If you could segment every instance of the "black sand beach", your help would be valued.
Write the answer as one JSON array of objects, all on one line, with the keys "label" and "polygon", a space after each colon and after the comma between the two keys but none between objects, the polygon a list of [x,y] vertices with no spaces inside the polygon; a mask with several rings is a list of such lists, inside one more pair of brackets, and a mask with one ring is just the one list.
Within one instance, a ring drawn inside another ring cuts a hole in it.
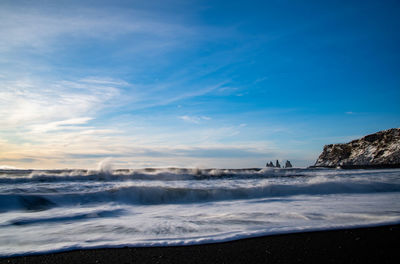
[{"label": "black sand beach", "polygon": [[108,249],[80,250],[59,253],[8,258],[1,258],[0,263],[50,263],[54,264],[69,263],[398,263],[400,255],[400,225],[392,225],[390,226],[311,232],[268,236],[221,243],[191,246],[169,247],[130,248]]}]

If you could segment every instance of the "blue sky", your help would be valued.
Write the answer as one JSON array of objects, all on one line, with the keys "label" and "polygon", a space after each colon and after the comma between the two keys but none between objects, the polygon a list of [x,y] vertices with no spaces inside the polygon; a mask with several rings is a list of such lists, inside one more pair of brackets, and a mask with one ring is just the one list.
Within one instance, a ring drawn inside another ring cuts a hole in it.
[{"label": "blue sky", "polygon": [[27,168],[95,168],[97,163],[107,158],[117,168],[160,167],[263,167],[268,160],[290,160],[297,166],[313,165],[325,144],[344,142],[381,130],[400,126],[400,18],[400,3],[396,1],[166,1],[0,1],[0,166]]}]

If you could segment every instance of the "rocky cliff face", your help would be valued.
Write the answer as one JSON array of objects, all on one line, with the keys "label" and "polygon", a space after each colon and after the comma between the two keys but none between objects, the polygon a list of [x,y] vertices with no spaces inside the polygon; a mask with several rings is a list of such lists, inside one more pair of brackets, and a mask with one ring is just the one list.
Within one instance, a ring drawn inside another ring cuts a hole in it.
[{"label": "rocky cliff face", "polygon": [[350,142],[345,144],[332,144],[324,146],[323,151],[314,165],[316,167],[332,167],[355,168],[375,168],[396,167],[400,167],[400,127],[387,130],[381,131]]}]

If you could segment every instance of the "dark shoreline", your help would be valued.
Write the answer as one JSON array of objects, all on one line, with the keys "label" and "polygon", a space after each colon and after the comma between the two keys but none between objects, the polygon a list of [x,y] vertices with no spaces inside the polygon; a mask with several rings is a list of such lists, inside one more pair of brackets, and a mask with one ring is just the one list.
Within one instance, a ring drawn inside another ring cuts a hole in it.
[{"label": "dark shoreline", "polygon": [[393,169],[400,168],[400,164],[373,164],[369,165],[346,165],[328,166],[311,166],[307,167],[310,169],[321,168],[325,168],[336,169],[334,168],[347,169],[349,170],[354,169]]},{"label": "dark shoreline", "polygon": [[245,239],[228,242],[201,245],[169,247],[117,248],[77,250],[57,253],[5,258],[0,258],[0,264],[7,263],[51,263],[55,264],[68,263],[200,263],[398,263],[400,255],[400,249],[398,245],[400,238],[400,224],[387,226],[321,231],[276,235]]}]

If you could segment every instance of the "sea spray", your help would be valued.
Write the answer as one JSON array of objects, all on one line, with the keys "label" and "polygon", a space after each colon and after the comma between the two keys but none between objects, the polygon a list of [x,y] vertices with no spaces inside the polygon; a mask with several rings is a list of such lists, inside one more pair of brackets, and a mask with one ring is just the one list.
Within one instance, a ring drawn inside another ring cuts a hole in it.
[{"label": "sea spray", "polygon": [[111,174],[113,170],[112,158],[106,158],[102,160],[98,163],[98,169],[99,173],[106,174]]}]

